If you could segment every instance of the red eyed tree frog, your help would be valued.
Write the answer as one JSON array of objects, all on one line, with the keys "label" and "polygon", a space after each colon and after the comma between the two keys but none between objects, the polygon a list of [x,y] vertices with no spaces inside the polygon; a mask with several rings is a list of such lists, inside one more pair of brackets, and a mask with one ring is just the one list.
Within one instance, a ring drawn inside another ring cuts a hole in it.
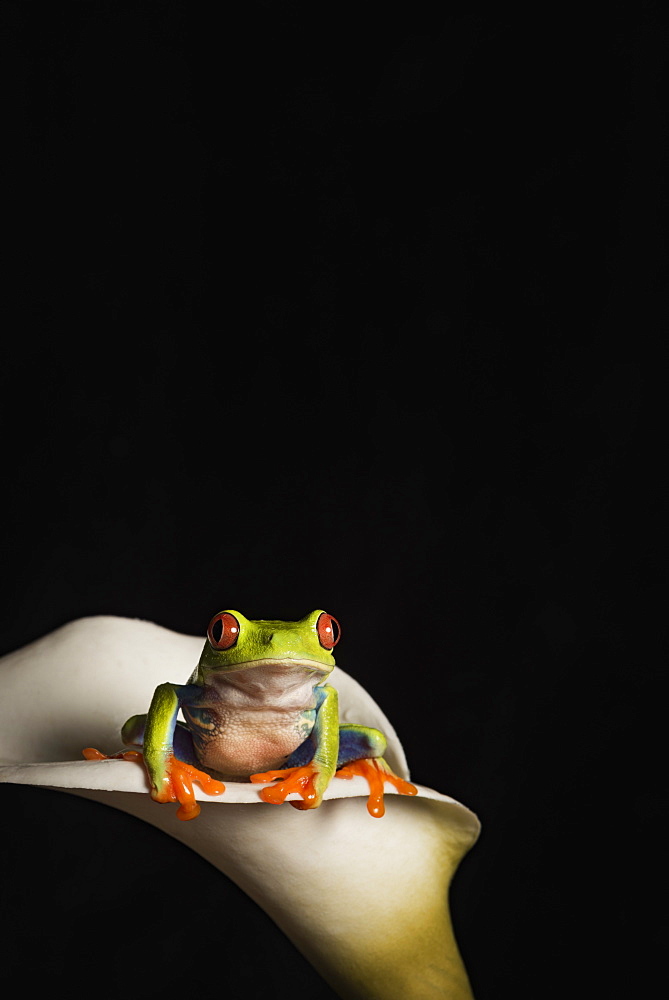
[{"label": "red eyed tree frog", "polygon": [[[212,618],[199,664],[186,684],[165,683],[157,686],[147,715],[132,716],[122,727],[123,744],[139,749],[119,752],[116,757],[143,759],[151,781],[151,796],[158,802],[179,802],[178,818],[189,821],[201,812],[193,793],[192,781],[197,781],[211,795],[225,792],[224,780],[265,783],[280,779],[278,784],[259,791],[264,802],[282,804],[291,791],[302,797],[289,803],[300,810],[318,807],[333,776],[347,778],[362,774],[369,782],[368,812],[377,818],[384,814],[383,795],[385,781],[392,783],[401,794],[416,795],[415,787],[394,774],[383,759],[387,739],[378,729],[339,723],[337,691],[326,682],[335,664],[333,650],[341,635],[337,619],[319,609],[296,622],[249,620],[237,611],[222,611]],[[105,758],[99,751],[89,747],[82,753],[89,759]],[[186,721],[176,720],[180,708]]]}]

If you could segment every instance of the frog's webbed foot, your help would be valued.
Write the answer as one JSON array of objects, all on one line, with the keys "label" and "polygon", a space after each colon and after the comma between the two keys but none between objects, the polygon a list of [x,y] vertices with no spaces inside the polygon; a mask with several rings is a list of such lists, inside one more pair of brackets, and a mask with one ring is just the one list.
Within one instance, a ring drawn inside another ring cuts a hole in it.
[{"label": "frog's webbed foot", "polygon": [[250,781],[256,783],[268,782],[280,779],[279,784],[262,790],[258,793],[263,801],[273,804],[282,804],[290,792],[298,792],[302,800],[293,800],[288,803],[296,809],[304,810],[315,808],[319,806],[328,783],[327,777],[322,770],[311,763],[303,766],[257,773],[250,776]]},{"label": "frog's webbed foot", "polygon": [[394,774],[383,758],[366,758],[353,761],[343,766],[337,771],[335,777],[349,779],[358,775],[364,776],[368,783],[370,791],[367,804],[368,811],[373,817],[380,818],[385,814],[384,797],[384,787],[385,781],[391,783],[401,795],[417,795],[417,790],[415,786]]},{"label": "frog's webbed foot", "polygon": [[[159,803],[178,802],[177,818],[184,821],[196,818],[201,810],[194,793],[193,782],[197,781],[206,793],[212,795],[222,794],[225,790],[225,785],[205,772],[170,755],[166,760],[164,770],[158,785],[152,782],[151,797]],[[88,760],[117,759],[132,760],[143,763],[143,754],[139,751],[122,751],[112,755],[105,755],[93,748],[87,748],[81,752]]]},{"label": "frog's webbed foot", "polygon": [[179,808],[176,813],[178,820],[190,820],[196,818],[200,812],[200,807],[195,798],[192,782],[197,781],[206,793],[212,795],[222,794],[225,790],[225,785],[193,765],[185,763],[172,755],[167,758],[164,772],[159,786],[153,786],[151,793],[153,799],[158,802],[179,802]]}]

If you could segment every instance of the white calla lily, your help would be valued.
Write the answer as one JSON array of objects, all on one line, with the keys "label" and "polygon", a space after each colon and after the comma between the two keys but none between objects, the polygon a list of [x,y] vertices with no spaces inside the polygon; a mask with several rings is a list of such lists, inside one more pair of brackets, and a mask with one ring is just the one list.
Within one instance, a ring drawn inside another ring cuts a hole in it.
[{"label": "white calla lily", "polygon": [[[102,616],[77,620],[0,660],[4,707],[0,708],[0,781],[47,786],[86,796],[133,814],[188,845],[234,881],[267,912],[341,997],[356,1000],[472,999],[469,983],[453,934],[448,904],[448,887],[460,861],[478,837],[479,823],[474,814],[451,798],[419,785],[417,797],[402,796],[386,785],[386,815],[381,819],[371,817],[364,806],[369,787],[363,778],[333,780],[319,809],[305,811],[263,803],[258,794],[263,785],[228,782],[223,796],[209,796],[196,786],[196,798],[205,805],[197,820],[178,821],[175,805],[158,805],[149,797],[147,775],[139,764],[121,760],[80,760],[81,748],[91,745],[111,754],[120,748],[119,729],[127,717],[147,709],[155,687],[166,680],[184,681],[199,658],[203,641],[139,620]],[[338,689],[342,720],[382,729],[388,740],[387,761],[399,776],[409,778],[404,752],[392,726],[367,692],[340,668],[335,668],[329,682]]]}]

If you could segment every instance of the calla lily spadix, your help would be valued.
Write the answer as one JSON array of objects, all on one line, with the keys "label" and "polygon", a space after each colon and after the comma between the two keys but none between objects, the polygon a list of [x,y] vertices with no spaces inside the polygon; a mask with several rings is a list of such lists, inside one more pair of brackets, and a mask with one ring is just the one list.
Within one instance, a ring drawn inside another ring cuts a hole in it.
[{"label": "calla lily spadix", "polygon": [[[156,686],[167,680],[185,683],[200,655],[203,639],[176,633],[146,621],[102,616],[76,620],[0,660],[3,696],[0,708],[0,781],[58,788],[105,803],[145,820],[199,853],[247,892],[271,917],[340,996],[352,1000],[472,999],[469,981],[454,938],[448,904],[448,887],[460,861],[477,839],[480,824],[473,813],[450,797],[419,785],[417,797],[399,795],[387,784],[383,819],[370,816],[365,806],[368,788],[365,778],[333,779],[319,808],[305,811],[261,802],[259,784],[227,782],[225,794],[211,797],[195,785],[202,811],[195,821],[178,821],[174,804],[158,805],[148,795],[148,781],[141,763],[119,760],[81,760],[81,749],[92,745],[112,754],[120,748],[120,727],[129,716],[147,709]],[[339,692],[340,720],[381,729],[389,740],[385,759],[398,776],[409,779],[405,756],[393,727],[367,692],[338,666],[328,680]]]}]

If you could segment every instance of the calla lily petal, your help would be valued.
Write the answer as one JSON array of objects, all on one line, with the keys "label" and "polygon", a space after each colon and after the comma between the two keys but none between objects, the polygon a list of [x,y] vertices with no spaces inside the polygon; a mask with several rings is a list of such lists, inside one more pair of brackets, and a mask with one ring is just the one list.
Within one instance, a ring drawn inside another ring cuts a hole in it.
[{"label": "calla lily petal", "polygon": [[[196,786],[196,798],[205,805],[196,821],[180,822],[172,805],[157,805],[147,794],[148,783],[142,766],[123,760],[86,761],[78,758],[82,747],[92,745],[113,753],[120,747],[119,727],[127,717],[147,708],[155,687],[166,680],[184,681],[199,658],[203,639],[178,634],[145,621],[100,616],[78,620],[0,660],[4,694],[0,717],[0,781],[61,788],[129,812],[188,845],[221,870],[262,906],[340,996],[352,1000],[387,1000],[400,996],[413,1000],[437,997],[471,1000],[470,985],[453,934],[448,905],[448,887],[458,865],[479,834],[476,816],[452,798],[418,785],[417,797],[403,797],[387,785],[386,814],[381,820],[369,816],[362,801],[369,791],[365,779],[333,780],[319,809],[304,811],[263,803],[256,784],[228,782],[223,796],[209,796]],[[340,668],[335,668],[330,681],[338,689],[342,720],[380,728],[388,738],[387,760],[398,775],[409,778],[405,757],[395,731],[369,694]]]}]

